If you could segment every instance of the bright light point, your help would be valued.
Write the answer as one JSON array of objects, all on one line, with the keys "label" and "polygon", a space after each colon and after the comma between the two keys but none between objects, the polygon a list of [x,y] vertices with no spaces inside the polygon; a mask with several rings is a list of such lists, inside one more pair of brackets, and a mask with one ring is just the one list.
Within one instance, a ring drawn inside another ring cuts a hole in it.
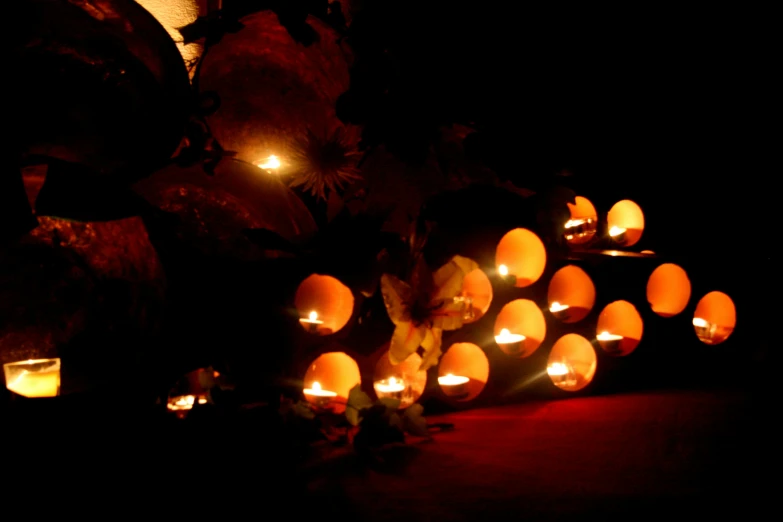
[{"label": "bright light point", "polygon": [[309,314],[309,320],[313,322],[314,322],[317,320],[318,316],[317,312],[315,311],[311,311]]},{"label": "bright light point", "polygon": [[505,265],[501,265],[498,267],[498,271],[501,276],[507,276],[509,272],[508,267]]},{"label": "bright light point", "polygon": [[322,390],[322,388],[319,382],[316,381],[315,383],[314,381],[311,387],[312,390],[318,390],[318,391]]},{"label": "bright light point", "polygon": [[274,155],[270,155],[264,162],[258,164],[257,166],[262,169],[271,170],[280,168],[281,164],[280,160]]},{"label": "bright light point", "polygon": [[507,329],[501,329],[500,336],[506,337],[510,335],[510,331]]},{"label": "bright light point", "polygon": [[566,365],[562,363],[553,363],[547,367],[547,371],[550,376],[560,376],[568,374],[568,369]]},{"label": "bright light point", "polygon": [[620,235],[627,231],[626,230],[625,228],[618,227],[616,226],[612,226],[609,231],[609,235],[612,237],[615,237]]},{"label": "bright light point", "polygon": [[395,377],[390,377],[389,380],[389,384],[391,385],[395,385],[397,382]]},{"label": "bright light point", "polygon": [[554,313],[558,312],[563,311],[569,308],[569,305],[563,305],[558,302],[553,302],[550,306],[550,311]]},{"label": "bright light point", "polygon": [[708,326],[708,322],[706,320],[697,317],[693,319],[693,324],[694,326],[703,328]]}]

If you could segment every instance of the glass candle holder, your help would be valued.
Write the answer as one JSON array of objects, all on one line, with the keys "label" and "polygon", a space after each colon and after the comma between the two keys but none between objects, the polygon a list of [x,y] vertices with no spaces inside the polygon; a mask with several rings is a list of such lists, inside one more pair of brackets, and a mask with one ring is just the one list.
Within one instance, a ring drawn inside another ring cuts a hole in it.
[{"label": "glass candle holder", "polygon": [[549,365],[547,369],[547,372],[554,384],[560,388],[567,390],[573,387],[578,383],[572,366],[566,361],[564,360],[560,362],[554,362]]},{"label": "glass candle holder", "polygon": [[389,377],[391,378],[375,381],[374,384],[374,389],[378,398],[381,399],[386,398],[397,399],[402,401],[405,397],[407,389],[406,385],[402,379],[394,377]]},{"label": "glass candle holder", "polygon": [[7,389],[16,394],[29,398],[54,397],[60,394],[61,379],[60,374],[61,362],[59,358],[20,361],[4,364],[4,371]]},{"label": "glass candle holder", "polygon": [[445,395],[457,399],[467,397],[469,392],[468,384],[470,380],[468,377],[462,376],[458,376],[450,374],[438,378],[439,384]]},{"label": "glass candle holder", "polygon": [[618,354],[622,353],[621,344],[624,338],[625,337],[618,335],[609,333],[605,331],[600,333],[597,337],[600,346],[607,352],[611,354]]}]

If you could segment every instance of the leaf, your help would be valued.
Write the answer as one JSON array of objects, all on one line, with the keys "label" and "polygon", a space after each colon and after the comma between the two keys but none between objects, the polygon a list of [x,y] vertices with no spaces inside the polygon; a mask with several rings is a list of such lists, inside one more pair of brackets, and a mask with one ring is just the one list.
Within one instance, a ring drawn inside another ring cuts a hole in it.
[{"label": "leaf", "polygon": [[389,353],[390,360],[394,364],[399,364],[408,358],[411,354],[415,352],[424,340],[427,328],[423,326],[417,326],[408,321],[398,323],[393,333]]},{"label": "leaf", "polygon": [[364,392],[362,391],[361,386],[358,384],[350,390],[347,402],[345,413],[347,419],[353,426],[357,426],[361,420],[361,411],[373,407],[373,402],[369,396]]},{"label": "leaf", "polygon": [[384,405],[387,409],[387,413],[390,414],[396,411],[400,408],[401,401],[399,399],[389,398],[383,398],[378,400],[378,404]]},{"label": "leaf", "polygon": [[478,267],[478,264],[467,258],[460,256],[454,256],[448,263],[437,270],[433,275],[433,281],[436,289],[432,297],[433,302],[440,300],[451,299],[457,296],[462,292],[464,277],[470,272]]},{"label": "leaf", "polygon": [[423,416],[423,405],[416,403],[407,408],[403,416],[403,430],[415,436],[425,437],[429,439],[432,438],[428,426],[426,419]]},{"label": "leaf", "polygon": [[427,330],[425,337],[421,344],[424,349],[424,355],[418,371],[425,371],[437,364],[439,358],[442,353],[441,351],[442,337],[442,330],[437,328],[432,328]]},{"label": "leaf", "polygon": [[465,303],[461,301],[456,301],[452,298],[444,301],[441,305],[430,313],[429,319],[433,328],[449,331],[458,329],[463,326],[464,322],[465,309]]},{"label": "leaf", "polygon": [[410,321],[410,308],[413,297],[413,291],[409,285],[393,275],[387,274],[381,275],[381,288],[383,300],[389,317],[394,324],[400,324]]}]

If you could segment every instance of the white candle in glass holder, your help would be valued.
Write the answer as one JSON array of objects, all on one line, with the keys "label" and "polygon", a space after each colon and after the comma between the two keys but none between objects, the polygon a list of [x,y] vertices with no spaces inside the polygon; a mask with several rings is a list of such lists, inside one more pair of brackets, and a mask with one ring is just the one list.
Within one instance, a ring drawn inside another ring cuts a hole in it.
[{"label": "white candle in glass holder", "polygon": [[458,376],[451,374],[446,374],[448,375],[438,377],[439,384],[446,395],[453,396],[461,396],[469,394],[467,386],[470,380],[468,377],[462,376]]},{"label": "white candle in glass holder", "polygon": [[498,345],[505,353],[512,354],[517,354],[523,351],[523,345],[526,338],[524,335],[518,334],[512,334],[509,330],[505,328],[501,330],[500,334],[495,336],[495,340]]}]

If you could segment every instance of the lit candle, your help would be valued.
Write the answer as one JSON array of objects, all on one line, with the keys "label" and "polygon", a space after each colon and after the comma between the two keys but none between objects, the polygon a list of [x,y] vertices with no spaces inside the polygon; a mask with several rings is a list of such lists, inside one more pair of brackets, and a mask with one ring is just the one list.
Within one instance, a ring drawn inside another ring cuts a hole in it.
[{"label": "lit candle", "polygon": [[390,377],[387,379],[374,382],[374,388],[379,399],[382,398],[387,398],[402,399],[403,392],[405,391],[406,387],[402,379],[398,379],[394,377]]},{"label": "lit candle", "polygon": [[561,320],[565,320],[568,319],[569,315],[568,313],[569,305],[562,304],[556,301],[551,304],[549,310],[555,317]]},{"label": "lit candle", "polygon": [[696,333],[700,340],[707,343],[712,343],[713,339],[717,326],[717,325],[709,323],[709,322],[702,318],[697,317],[693,319],[693,323]]},{"label": "lit candle", "polygon": [[19,395],[30,398],[54,397],[60,394],[60,358],[22,361],[4,364],[4,370],[7,389]]},{"label": "lit candle", "polygon": [[578,219],[569,219],[566,223],[564,227],[565,228],[566,240],[570,241],[576,238],[585,238],[594,235],[597,227],[595,222],[595,218],[580,218]]},{"label": "lit candle", "polygon": [[554,362],[548,365],[547,372],[554,384],[559,387],[565,389],[572,387],[576,385],[576,378],[574,374],[573,369],[569,364],[564,361],[562,362]]},{"label": "lit candle", "polygon": [[[185,396],[170,397],[167,403],[167,409],[171,411],[184,411],[191,410],[196,402],[196,395],[183,395]],[[199,400],[199,404],[204,404],[206,402],[205,398],[203,403]]]},{"label": "lit candle", "polygon": [[448,375],[438,377],[438,381],[445,394],[452,397],[463,397],[468,395],[468,384],[470,380],[468,377],[462,376],[456,376],[452,374],[446,374]]},{"label": "lit candle", "polygon": [[621,243],[625,242],[626,238],[626,229],[621,227],[616,226],[612,226],[609,231],[610,237],[616,242]]},{"label": "lit candle", "polygon": [[509,272],[508,268],[506,265],[502,264],[498,266],[498,273],[503,277],[504,277],[508,276]]},{"label": "lit candle", "polygon": [[495,336],[495,341],[504,353],[511,355],[518,355],[524,352],[524,342],[526,338],[524,335],[518,334],[513,334],[507,329],[501,329],[500,334]]},{"label": "lit candle", "polygon": [[320,383],[316,381],[312,383],[311,388],[307,388],[303,390],[304,395],[318,406],[325,406],[337,397],[337,393],[323,389]]},{"label": "lit candle", "polygon": [[271,155],[263,162],[258,164],[257,166],[262,169],[267,170],[271,170],[278,169],[281,165],[280,161],[275,155]]},{"label": "lit candle", "polygon": [[516,276],[510,273],[509,269],[506,265],[502,264],[498,266],[498,274],[510,284],[516,284]]},{"label": "lit candle", "polygon": [[304,318],[300,319],[300,323],[301,323],[307,328],[309,332],[313,333],[317,333],[319,329],[319,325],[324,325],[324,321],[318,320],[318,313],[315,311],[310,311],[308,318]]},{"label": "lit candle", "polygon": [[624,338],[622,335],[612,334],[607,331],[604,331],[596,336],[600,346],[606,351],[610,353],[617,354],[621,353],[621,343]]}]

